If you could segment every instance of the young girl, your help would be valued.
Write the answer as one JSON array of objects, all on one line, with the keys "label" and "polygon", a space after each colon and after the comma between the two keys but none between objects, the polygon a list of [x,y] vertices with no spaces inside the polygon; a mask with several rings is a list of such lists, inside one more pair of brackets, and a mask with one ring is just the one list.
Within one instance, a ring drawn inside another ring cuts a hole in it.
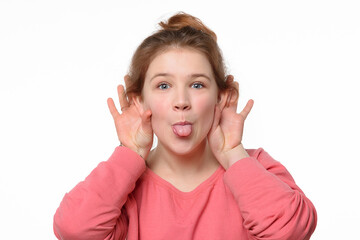
[{"label": "young girl", "polygon": [[[184,13],[180,13],[159,24],[162,29],[145,39],[134,53],[129,73],[125,78],[126,92],[123,85],[118,86],[121,115],[117,110],[112,99],[108,99],[108,106],[114,120],[120,144],[108,160],[99,164],[86,179],[65,195],[54,217],[54,231],[58,239],[201,239],[309,239],[315,228],[317,219],[314,206],[295,183],[288,171],[261,148],[256,150],[245,150],[242,144],[244,122],[253,105],[253,101],[249,100],[242,112],[237,114],[238,85],[230,74],[226,76],[222,56],[216,41],[216,35],[196,18]],[[151,151],[154,133],[158,139],[158,145]]]}]

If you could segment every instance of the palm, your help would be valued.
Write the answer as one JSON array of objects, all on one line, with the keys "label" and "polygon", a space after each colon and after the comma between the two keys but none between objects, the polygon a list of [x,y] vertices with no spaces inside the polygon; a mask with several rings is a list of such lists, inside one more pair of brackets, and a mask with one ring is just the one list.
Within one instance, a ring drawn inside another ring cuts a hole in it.
[{"label": "palm", "polygon": [[115,116],[114,120],[117,133],[120,142],[124,145],[130,148],[147,148],[152,142],[152,130],[145,127],[143,125],[141,116],[133,103],[121,114]]},{"label": "palm", "polygon": [[151,125],[151,111],[142,111],[132,100],[131,104],[127,99],[123,86],[119,84],[118,88],[118,92],[122,113],[120,114],[116,108],[113,99],[109,98],[107,102],[110,111],[114,120],[115,125],[118,137],[121,144],[127,147],[140,154],[145,159],[150,150],[152,146],[153,137],[153,133]]},{"label": "palm", "polygon": [[218,127],[217,135],[214,135],[214,139],[215,138],[220,140],[222,144],[217,145],[218,149],[219,150],[223,150],[225,151],[233,148],[241,143],[244,121],[243,117],[239,114],[228,109],[224,109],[222,113],[221,119],[219,124]]},{"label": "palm", "polygon": [[216,158],[221,162],[225,155],[230,151],[241,144],[242,140],[244,124],[247,116],[251,109],[253,104],[253,100],[249,100],[247,104],[241,113],[237,114],[236,111],[237,104],[235,103],[229,106],[226,106],[221,112],[218,106],[215,112],[214,123],[211,130],[209,134],[209,143],[212,150]]}]

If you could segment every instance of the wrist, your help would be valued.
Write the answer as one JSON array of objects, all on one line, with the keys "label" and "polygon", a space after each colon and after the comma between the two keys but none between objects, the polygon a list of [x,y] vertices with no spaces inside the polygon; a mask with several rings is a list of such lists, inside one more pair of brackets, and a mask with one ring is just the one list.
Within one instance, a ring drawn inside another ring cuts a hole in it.
[{"label": "wrist", "polygon": [[139,148],[141,149],[137,149],[136,151],[138,154],[139,155],[145,160],[146,160],[150,152],[151,148],[149,150],[148,148],[144,149],[145,148]]},{"label": "wrist", "polygon": [[232,166],[234,164],[240,160],[245,158],[249,157],[249,155],[245,149],[242,144],[241,144],[227,152],[227,166],[226,170]]},{"label": "wrist", "polygon": [[134,149],[130,147],[125,146],[124,144],[120,143],[119,147],[120,145],[120,147],[124,147],[128,148],[139,155],[139,156],[145,160],[146,160],[147,157],[150,151],[151,150],[146,149],[142,149],[138,148],[139,149]]}]

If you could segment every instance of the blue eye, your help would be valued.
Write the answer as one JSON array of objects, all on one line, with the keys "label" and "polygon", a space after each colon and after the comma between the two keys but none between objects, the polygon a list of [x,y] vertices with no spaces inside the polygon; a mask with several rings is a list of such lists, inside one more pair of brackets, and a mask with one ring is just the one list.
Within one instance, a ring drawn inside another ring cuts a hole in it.
[{"label": "blue eye", "polygon": [[169,85],[165,83],[160,83],[162,84],[159,84],[158,88],[164,90],[164,89],[168,89],[169,87]]},{"label": "blue eye", "polygon": [[194,88],[199,89],[204,87],[205,86],[201,83],[195,83],[191,86]]}]

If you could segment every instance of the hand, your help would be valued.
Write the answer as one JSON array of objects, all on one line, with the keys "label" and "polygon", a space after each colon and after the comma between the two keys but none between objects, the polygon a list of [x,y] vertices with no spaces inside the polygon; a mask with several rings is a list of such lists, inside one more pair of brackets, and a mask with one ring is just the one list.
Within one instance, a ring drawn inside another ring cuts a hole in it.
[{"label": "hand", "polygon": [[[151,149],[153,140],[153,131],[151,125],[151,114],[152,116],[151,110],[143,111],[139,105],[132,98],[132,101],[128,101],[123,85],[119,85],[117,88],[119,100],[121,108],[121,115],[118,111],[115,106],[114,102],[112,98],[108,98],[107,101],[108,107],[112,116],[114,120],[115,125],[119,141],[123,146],[127,147],[136,152],[142,157],[146,160],[147,157]],[[125,83],[129,82],[129,77],[125,75]]]},{"label": "hand", "polygon": [[[249,156],[245,150],[242,145],[242,139],[243,133],[244,123],[253,106],[254,101],[250,99],[247,103],[243,110],[238,114],[236,113],[237,107],[237,99],[230,95],[227,95],[227,99],[225,104],[217,105],[215,109],[214,118],[213,124],[208,136],[209,143],[212,150],[215,156],[222,166],[227,170],[232,164],[241,159]],[[232,82],[232,76],[229,78],[230,84],[235,84],[235,87],[238,88],[238,83]]]}]

